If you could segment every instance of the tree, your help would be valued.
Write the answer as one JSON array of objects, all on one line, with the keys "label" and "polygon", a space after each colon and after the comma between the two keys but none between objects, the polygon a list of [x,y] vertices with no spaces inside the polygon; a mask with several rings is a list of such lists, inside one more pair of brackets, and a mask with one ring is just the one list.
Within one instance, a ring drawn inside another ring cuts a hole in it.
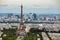
[{"label": "tree", "polygon": [[[13,28],[5,29],[5,28],[1,31],[3,31],[3,33],[1,37],[2,37],[2,40],[16,40],[18,36],[16,36],[16,30],[18,29],[11,29]],[[6,36],[3,35],[6,34]]]}]

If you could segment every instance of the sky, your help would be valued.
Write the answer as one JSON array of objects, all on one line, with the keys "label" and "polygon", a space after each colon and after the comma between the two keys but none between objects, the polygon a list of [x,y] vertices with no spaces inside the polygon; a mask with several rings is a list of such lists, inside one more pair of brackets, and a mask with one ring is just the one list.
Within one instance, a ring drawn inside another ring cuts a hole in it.
[{"label": "sky", "polygon": [[51,14],[49,13],[58,14],[60,13],[60,0],[0,0],[0,13],[20,13],[20,5],[22,4],[23,5],[24,13],[34,13],[45,14]]}]

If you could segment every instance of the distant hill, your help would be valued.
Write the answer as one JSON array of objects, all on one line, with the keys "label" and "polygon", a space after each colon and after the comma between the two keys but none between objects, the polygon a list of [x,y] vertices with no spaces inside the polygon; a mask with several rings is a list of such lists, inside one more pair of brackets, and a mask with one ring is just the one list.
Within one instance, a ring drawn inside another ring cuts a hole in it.
[{"label": "distant hill", "polygon": [[[37,15],[42,16],[60,16],[60,14],[41,14],[37,13]],[[21,14],[19,13],[0,13],[0,16],[8,16],[8,14],[19,15]],[[24,12],[24,15],[27,15],[29,13],[25,14]]]}]

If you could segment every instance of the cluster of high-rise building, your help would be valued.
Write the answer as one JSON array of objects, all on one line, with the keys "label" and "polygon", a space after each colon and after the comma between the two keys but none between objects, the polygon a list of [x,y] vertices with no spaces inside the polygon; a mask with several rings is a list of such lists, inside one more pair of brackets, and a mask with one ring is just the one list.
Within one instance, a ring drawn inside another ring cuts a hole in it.
[{"label": "cluster of high-rise building", "polygon": [[45,15],[41,16],[40,16],[35,13],[30,13],[30,15],[29,13],[27,17],[25,17],[25,21],[60,21],[60,16],[43,16]]},{"label": "cluster of high-rise building", "polygon": [[[60,16],[43,16],[45,15],[42,16],[38,15],[35,13],[29,13],[23,16],[23,20],[27,22],[30,21],[28,22],[33,21],[60,21]],[[8,14],[8,16],[0,16],[0,22],[14,22],[12,21],[16,22],[20,22],[21,17],[19,16],[21,15],[18,15]]]}]

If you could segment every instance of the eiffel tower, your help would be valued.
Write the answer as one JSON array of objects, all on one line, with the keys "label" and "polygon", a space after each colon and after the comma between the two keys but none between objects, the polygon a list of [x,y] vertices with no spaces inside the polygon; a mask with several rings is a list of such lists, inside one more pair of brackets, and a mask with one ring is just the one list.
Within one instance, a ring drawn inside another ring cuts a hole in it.
[{"label": "eiffel tower", "polygon": [[21,12],[20,17],[21,15],[20,20],[21,18],[20,23],[20,25],[17,30],[17,35],[20,36],[24,36],[26,34],[25,29],[24,23],[23,20],[23,5],[21,5]]}]

